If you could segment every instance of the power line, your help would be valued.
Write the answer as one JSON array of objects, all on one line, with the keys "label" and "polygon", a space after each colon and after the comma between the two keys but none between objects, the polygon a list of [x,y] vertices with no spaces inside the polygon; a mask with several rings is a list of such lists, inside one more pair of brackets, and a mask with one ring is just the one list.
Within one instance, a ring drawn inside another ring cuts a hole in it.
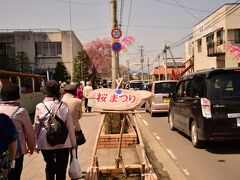
[{"label": "power line", "polygon": [[[106,5],[106,3],[89,3],[81,2],[77,1],[79,2],[73,1],[70,3],[73,4],[80,5],[93,6]],[[67,0],[54,0],[62,3],[69,3],[69,1]]]},{"label": "power line", "polygon": [[186,12],[192,16],[193,17],[197,19],[197,20],[201,20],[200,19],[189,11],[188,10],[188,9],[183,6],[176,0],[174,0],[179,6],[180,7]]},{"label": "power line", "polygon": [[127,36],[130,22],[131,11],[132,7],[132,0],[130,0],[130,5],[128,17],[127,25],[126,36]]},{"label": "power line", "polygon": [[124,4],[124,0],[121,0],[120,12],[120,16],[119,20],[120,18],[119,23],[120,28],[122,25],[123,14]]},{"label": "power line", "polygon": [[160,29],[164,29],[162,28],[167,29],[188,29],[192,27],[188,26],[154,26],[140,25],[130,25],[130,27],[135,27],[139,28],[137,27],[142,28],[151,28],[155,29],[153,28]]},{"label": "power line", "polygon": [[[183,6],[180,8],[183,8],[197,11],[209,13],[212,13],[212,11],[203,10],[190,7]],[[154,0],[160,3],[166,4],[171,6],[180,7],[178,4],[171,3],[160,0]]]},{"label": "power line", "polygon": [[[171,45],[169,46],[172,48],[179,46],[184,43],[190,38],[194,35],[193,34],[201,29],[201,27],[195,30],[195,31],[191,33],[186,36],[185,36]],[[237,6],[240,4],[236,4],[238,5],[235,5],[235,7],[233,7],[227,12],[226,12],[220,17],[219,17],[215,20],[214,21],[215,22],[216,22],[215,24],[218,22],[220,21],[216,21],[218,20],[227,14],[227,16],[231,14],[235,11],[237,10],[236,8],[233,12],[229,12],[232,10]],[[215,17],[218,17],[216,16],[212,19],[205,23],[212,23],[207,26],[208,28],[214,25],[213,22],[210,22],[214,20],[213,19],[215,19]],[[234,3],[234,4],[238,2],[239,1],[240,1],[240,0],[238,0]]]}]

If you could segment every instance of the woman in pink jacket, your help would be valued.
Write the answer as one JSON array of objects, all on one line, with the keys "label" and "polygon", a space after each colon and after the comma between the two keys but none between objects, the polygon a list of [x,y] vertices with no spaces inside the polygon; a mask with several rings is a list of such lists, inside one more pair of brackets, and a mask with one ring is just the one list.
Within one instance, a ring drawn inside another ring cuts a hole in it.
[{"label": "woman in pink jacket", "polygon": [[[68,108],[67,104],[59,100],[60,96],[59,92],[60,86],[58,82],[54,80],[50,80],[45,83],[44,87],[41,88],[41,91],[45,94],[45,98],[42,103],[37,104],[35,113],[34,124],[35,135],[37,139],[37,150],[41,150],[45,163],[46,161],[46,166],[45,171],[47,180],[54,180],[56,175],[57,180],[66,180],[66,171],[68,163],[69,155],[69,148],[76,148],[76,140],[74,128],[72,118]],[[50,117],[49,111],[55,113],[56,111],[56,115],[65,122],[68,130],[68,136],[64,144],[60,144],[53,146],[48,143],[46,136],[48,125],[49,115]]]},{"label": "woman in pink jacket", "polygon": [[19,100],[20,99],[19,88],[16,84],[11,83],[4,85],[1,91],[1,96],[2,100],[0,104],[0,111],[3,112],[11,118],[16,128],[18,133],[17,146],[17,152],[15,158],[15,168],[13,168],[10,172],[8,176],[8,180],[20,180],[21,175],[23,166],[24,155],[28,153],[31,154],[34,152],[35,146],[35,140],[34,133],[31,120],[30,119],[29,115],[26,109],[21,107],[21,104]]}]

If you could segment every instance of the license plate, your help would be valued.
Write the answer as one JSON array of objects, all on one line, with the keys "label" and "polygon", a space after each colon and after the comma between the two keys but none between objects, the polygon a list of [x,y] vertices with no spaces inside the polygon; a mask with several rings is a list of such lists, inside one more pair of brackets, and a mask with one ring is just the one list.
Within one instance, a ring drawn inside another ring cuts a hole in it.
[{"label": "license plate", "polygon": [[169,103],[170,102],[170,98],[163,98],[163,102],[165,103]]},{"label": "license plate", "polygon": [[240,113],[231,113],[227,114],[228,118],[239,118],[240,117]]},{"label": "license plate", "polygon": [[239,128],[240,124],[240,118],[237,118],[237,125]]}]

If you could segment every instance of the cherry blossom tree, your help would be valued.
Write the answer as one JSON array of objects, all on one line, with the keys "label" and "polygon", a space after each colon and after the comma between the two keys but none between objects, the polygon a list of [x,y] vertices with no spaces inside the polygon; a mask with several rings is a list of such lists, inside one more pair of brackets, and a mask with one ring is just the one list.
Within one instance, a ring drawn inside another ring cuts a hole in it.
[{"label": "cherry blossom tree", "polygon": [[[97,71],[97,73],[100,77],[98,78],[107,79],[111,79],[112,72],[111,69],[111,60],[112,62],[111,53],[112,49],[111,48],[111,40],[107,38],[103,38],[105,39],[97,39],[88,43],[84,44],[84,49],[88,55],[90,59],[94,65]],[[120,65],[119,69],[120,77],[122,74],[126,74],[126,70],[127,70],[124,66]]]}]

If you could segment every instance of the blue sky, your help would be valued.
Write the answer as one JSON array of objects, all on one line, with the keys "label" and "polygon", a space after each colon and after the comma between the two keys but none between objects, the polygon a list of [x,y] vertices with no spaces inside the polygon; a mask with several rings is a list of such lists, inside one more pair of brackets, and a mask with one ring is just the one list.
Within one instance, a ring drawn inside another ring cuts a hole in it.
[{"label": "blue sky", "polygon": [[[122,18],[121,24],[124,38],[126,35],[135,37],[135,42],[129,47],[127,52],[120,53],[120,63],[126,65],[126,60],[129,60],[130,68],[137,70],[141,68],[140,63],[140,45],[144,46],[144,60],[145,66],[148,58],[152,68],[158,65],[156,58],[163,49],[165,43],[170,45],[187,35],[191,33],[192,27],[204,18],[226,3],[232,3],[237,1],[235,0],[230,1],[224,0],[123,0],[125,1],[117,0],[118,4],[118,20],[120,23],[120,6],[123,1]],[[31,29],[54,28],[58,28],[62,30],[68,30],[70,26],[69,15],[69,0],[1,0],[0,13],[0,29]],[[111,17],[110,0],[71,0],[72,3],[71,8],[72,28],[78,37],[82,44],[100,38],[111,38]],[[175,57],[184,57],[183,45],[171,50]]]}]

